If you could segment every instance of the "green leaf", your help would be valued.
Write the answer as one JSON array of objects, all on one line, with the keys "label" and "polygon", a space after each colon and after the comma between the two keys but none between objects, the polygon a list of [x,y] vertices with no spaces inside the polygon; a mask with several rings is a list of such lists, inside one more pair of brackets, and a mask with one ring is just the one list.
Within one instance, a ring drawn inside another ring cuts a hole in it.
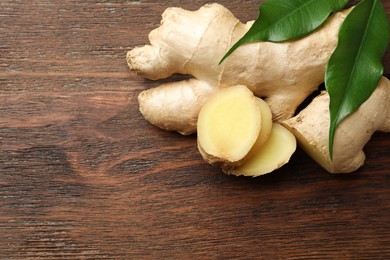
[{"label": "green leaf", "polygon": [[339,123],[355,110],[369,98],[375,89],[384,71],[381,61],[389,45],[390,33],[390,29],[388,19],[380,0],[364,0],[353,9],[344,22],[340,29],[338,46],[332,55],[327,66],[325,78],[325,85],[330,97],[330,114],[329,147],[330,157],[333,158],[333,149],[335,132]]},{"label": "green leaf", "polygon": [[247,43],[259,41],[263,41],[280,42],[305,36],[317,28],[324,23],[330,13],[342,9],[350,0],[268,0],[260,6],[260,15],[245,35],[236,43],[232,47],[225,55],[220,62],[221,63],[240,46]]}]

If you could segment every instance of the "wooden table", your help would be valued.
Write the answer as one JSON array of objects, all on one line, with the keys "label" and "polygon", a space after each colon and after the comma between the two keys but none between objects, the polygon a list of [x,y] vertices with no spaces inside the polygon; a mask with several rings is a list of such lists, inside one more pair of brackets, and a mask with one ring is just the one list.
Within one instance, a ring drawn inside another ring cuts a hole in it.
[{"label": "wooden table", "polygon": [[[195,136],[185,137],[158,129],[146,122],[139,113],[136,98],[140,91],[158,84],[144,79],[129,71],[125,59],[126,52],[135,46],[147,43],[147,33],[158,26],[163,10],[173,5],[195,10],[208,1],[150,1],[88,0],[51,1],[45,0],[21,1],[1,0],[0,5],[0,259],[226,259],[390,259],[390,140],[388,134],[376,133],[366,148],[366,165],[354,174],[342,176],[329,175],[300,150],[293,156],[291,163],[270,175],[255,179],[233,177],[222,174],[220,170],[203,162],[197,150]],[[256,18],[259,1],[217,1],[225,5],[244,21]],[[390,72],[390,55],[384,59],[387,76]],[[390,14],[390,1],[383,0],[387,13]]]}]

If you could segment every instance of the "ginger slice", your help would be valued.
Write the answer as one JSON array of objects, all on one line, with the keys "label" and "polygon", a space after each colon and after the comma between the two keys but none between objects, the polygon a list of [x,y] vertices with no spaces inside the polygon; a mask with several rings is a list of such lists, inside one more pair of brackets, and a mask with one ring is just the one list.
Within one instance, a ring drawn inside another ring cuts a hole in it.
[{"label": "ginger slice", "polygon": [[257,141],[261,128],[261,113],[259,104],[257,99],[247,87],[239,85],[232,87],[223,89],[208,100],[202,108],[199,114],[197,130],[198,134],[198,146],[202,156],[208,162],[212,164],[218,164],[239,165]]},{"label": "ginger slice", "polygon": [[258,137],[255,143],[248,154],[246,155],[244,160],[247,160],[254,155],[257,151],[267,140],[270,135],[272,128],[273,123],[272,118],[272,113],[270,108],[268,104],[263,100],[259,98],[257,98],[257,102],[260,109],[261,115],[261,129]]},{"label": "ginger slice", "polygon": [[239,175],[256,177],[259,176],[264,175],[278,169],[287,163],[288,163],[293,153],[295,152],[297,145],[296,139],[292,133],[286,128],[281,125],[277,123],[273,123],[272,130],[270,135],[266,142],[260,147],[259,147],[254,155],[240,166],[236,168],[230,169],[227,168],[223,169],[226,173],[233,174],[239,176]]}]

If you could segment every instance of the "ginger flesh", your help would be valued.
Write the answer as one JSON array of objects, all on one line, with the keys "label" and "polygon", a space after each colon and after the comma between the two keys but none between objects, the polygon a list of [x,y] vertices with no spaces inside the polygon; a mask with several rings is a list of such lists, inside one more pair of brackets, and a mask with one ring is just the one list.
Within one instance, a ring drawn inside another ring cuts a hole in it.
[{"label": "ginger flesh", "polygon": [[297,143],[295,137],[291,132],[281,125],[275,122],[272,126],[272,130],[270,136],[266,140],[264,144],[256,149],[254,155],[251,157],[240,166],[236,168],[230,169],[225,169],[225,172],[239,176],[239,175],[256,177],[270,173],[278,169],[287,163],[288,163],[291,157],[296,149]]},{"label": "ginger flesh", "polygon": [[281,43],[258,42],[242,46],[220,65],[218,63],[230,47],[249,30],[253,22],[242,23],[226,8],[218,4],[208,4],[195,11],[189,11],[179,8],[169,8],[163,13],[161,26],[151,32],[149,36],[150,44],[135,48],[127,53],[127,61],[130,68],[148,79],[155,80],[166,78],[176,73],[190,75],[194,77],[191,81],[180,81],[173,83],[164,83],[156,88],[150,89],[140,95],[139,100],[141,111],[145,118],[155,125],[163,129],[179,132],[186,135],[196,132],[196,124],[199,111],[208,98],[223,88],[238,85],[245,85],[257,96],[263,98],[271,108],[274,120],[281,121],[292,117],[297,107],[323,82],[326,64],[337,44],[337,37],[339,28],[349,11],[334,13],[323,26],[311,34],[298,40]]},{"label": "ginger flesh", "polygon": [[353,172],[360,168],[364,163],[365,159],[363,148],[370,139],[374,132],[378,131],[385,132],[390,132],[390,81],[383,76],[376,89],[368,100],[359,107],[358,110],[348,116],[338,127],[335,135],[333,160],[330,159],[328,145],[328,137],[330,120],[329,113],[329,95],[325,92],[316,98],[303,110],[296,116],[282,123],[296,136],[301,147],[320,165],[329,172],[334,173],[348,173]]},{"label": "ginger flesh", "polygon": [[239,85],[221,90],[218,94],[209,99],[201,109],[198,120],[198,144],[205,160],[211,163],[222,163],[237,164],[246,156],[257,141],[261,128],[261,112],[259,102],[252,92],[244,86]]}]

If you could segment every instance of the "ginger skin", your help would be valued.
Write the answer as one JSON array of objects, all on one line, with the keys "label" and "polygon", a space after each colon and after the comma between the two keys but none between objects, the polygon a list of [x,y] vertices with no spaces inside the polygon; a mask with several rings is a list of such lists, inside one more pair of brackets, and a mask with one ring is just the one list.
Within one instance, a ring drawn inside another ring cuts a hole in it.
[{"label": "ginger skin", "polygon": [[297,107],[323,82],[326,65],[337,44],[337,37],[339,28],[349,11],[345,11],[333,14],[323,26],[309,35],[298,40],[281,43],[275,43],[263,42],[247,44],[239,48],[219,66],[219,61],[231,46],[249,30],[252,22],[244,24],[237,20],[230,11],[218,4],[208,4],[196,11],[189,11],[178,8],[169,8],[163,13],[161,26],[150,33],[149,38],[151,45],[135,48],[127,53],[127,60],[129,67],[147,79],[156,80],[166,78],[176,73],[191,75],[195,77],[189,81],[183,81],[172,83],[165,83],[158,87],[147,90],[139,95],[138,99],[143,116],[153,124],[165,130],[177,131],[183,134],[190,134],[196,132],[196,124],[199,111],[208,98],[223,88],[238,85],[245,85],[257,96],[263,98],[271,108],[274,120],[279,122],[292,117]]},{"label": "ginger skin", "polygon": [[390,132],[390,81],[383,76],[376,89],[368,100],[359,107],[358,110],[351,114],[343,121],[340,124],[336,130],[334,145],[333,161],[330,159],[328,145],[329,126],[330,122],[329,109],[329,95],[325,92],[316,98],[303,110],[296,116],[282,123],[296,136],[301,147],[319,164],[328,171],[332,173],[349,173],[357,170],[364,164],[365,158],[363,148],[370,139],[374,132],[378,131],[385,132]]}]

